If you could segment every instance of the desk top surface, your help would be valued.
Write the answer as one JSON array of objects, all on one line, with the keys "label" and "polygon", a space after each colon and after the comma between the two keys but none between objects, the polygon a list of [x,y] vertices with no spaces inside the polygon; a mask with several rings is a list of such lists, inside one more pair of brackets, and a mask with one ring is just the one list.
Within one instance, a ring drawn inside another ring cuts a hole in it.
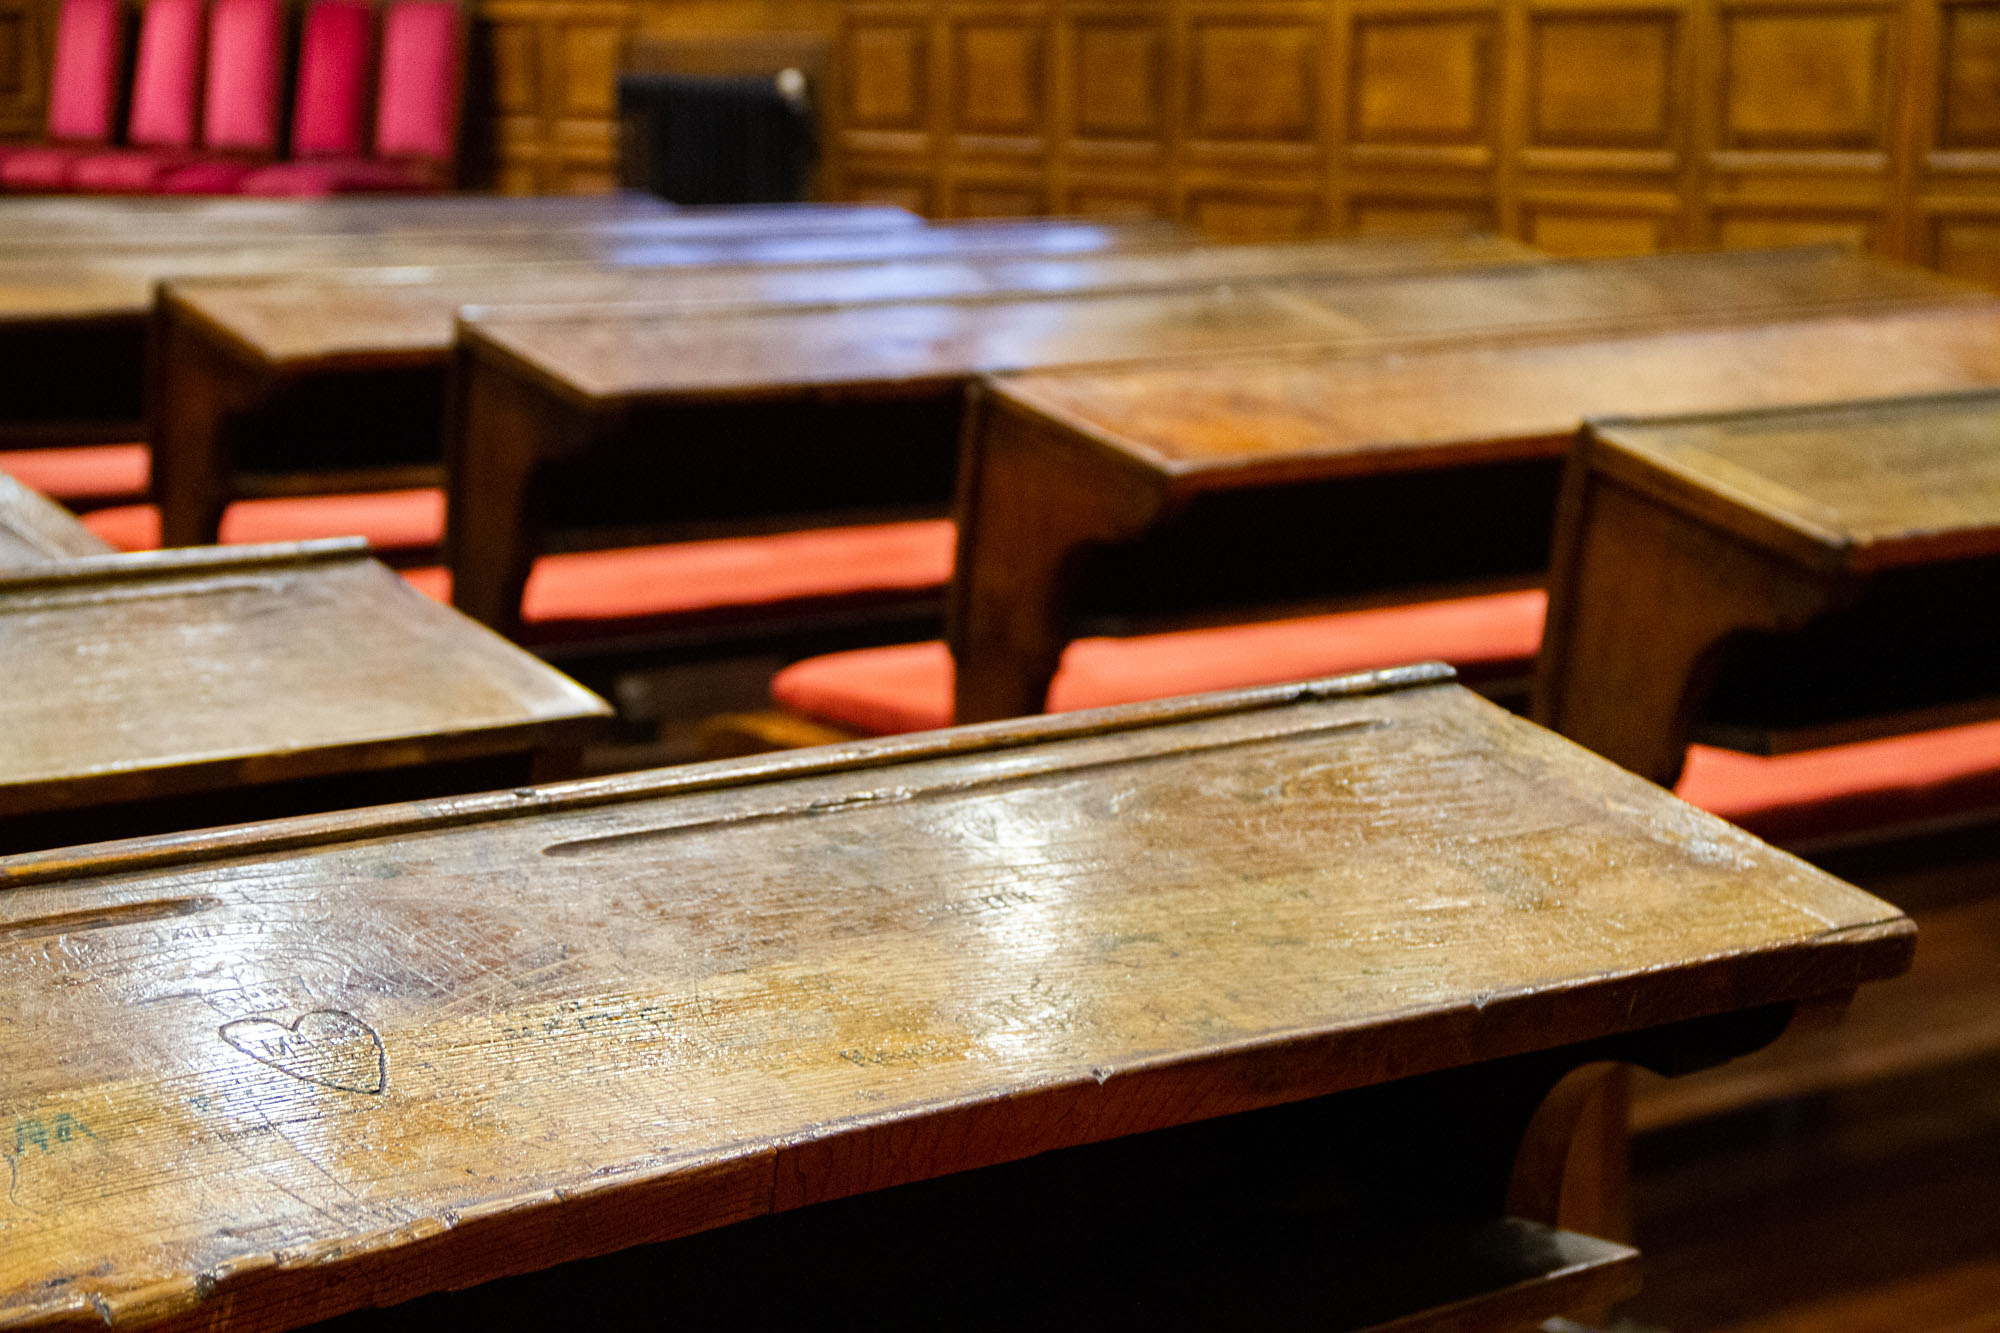
[{"label": "desk top surface", "polygon": [[1292,477],[1326,477],[1560,453],[1586,416],[1720,411],[1968,389],[2000,385],[2000,303],[1989,299],[1966,305],[1818,317],[1756,326],[1629,333],[1583,340],[1430,348],[1390,356],[1329,353],[1225,361],[1199,366],[1158,366],[1017,376],[996,382],[994,392],[1014,409],[1046,419],[1157,476],[1198,486],[1252,485]]},{"label": "desk top surface", "polygon": [[1461,690],[1433,667],[154,840],[19,857],[0,865],[0,1045],[8,1188],[0,1193],[0,1321],[140,1322],[223,1301],[232,1327],[277,1326],[400,1295],[1043,1151],[1701,1016],[1841,991],[1907,967],[1913,931],[1900,913]]},{"label": "desk top surface", "polygon": [[0,569],[56,562],[79,556],[109,554],[113,549],[67,510],[4,472],[0,472]]},{"label": "desk top surface", "polygon": [[753,229],[739,234],[704,223],[685,233],[679,214],[559,227],[440,230],[403,234],[260,235],[223,244],[107,245],[43,254],[0,247],[0,322],[141,315],[149,308],[155,284],[180,278],[287,276],[318,268],[533,263],[566,260],[610,266],[794,265],[991,254],[1073,254],[1120,247],[1170,248],[1187,244],[1191,237],[1176,224],[1149,220],[1111,223],[1056,220],[932,226],[888,225]]},{"label": "desk top surface", "polygon": [[354,540],[269,547],[217,548],[79,559],[0,575],[0,747],[0,813],[15,813],[524,749],[609,713],[601,699],[488,631],[413,591]]},{"label": "desk top surface", "polygon": [[734,306],[851,304],[1117,288],[1165,288],[1290,276],[1331,276],[1528,261],[1536,257],[1525,246],[1492,236],[1391,237],[1286,243],[1188,246],[1184,249],[1105,251],[1068,255],[879,260],[808,266],[621,268],[575,263],[333,270],[277,280],[180,282],[169,290],[176,307],[259,363],[273,366],[414,353],[440,357],[450,349],[457,310],[468,305],[488,307],[482,314],[519,316],[523,305],[549,306],[548,317],[565,318],[564,305],[625,306],[650,314]]},{"label": "desk top surface", "polygon": [[921,227],[924,220],[901,208],[879,205],[767,205],[678,208],[646,195],[610,196],[450,196],[395,198],[346,197],[315,200],[196,198],[180,200],[66,196],[0,198],[0,253],[110,244],[121,247],[199,243],[223,245],[261,237],[501,232],[583,227],[665,227],[670,234],[688,236],[753,234],[768,230]]},{"label": "desk top surface", "polygon": [[1737,533],[1822,567],[1856,570],[2000,553],[2000,393],[1987,392],[1654,420],[1618,420],[1593,423],[1588,446],[1593,463],[1723,524]]},{"label": "desk top surface", "polygon": [[681,311],[604,308],[566,313],[468,313],[461,325],[473,346],[582,401],[746,395],[935,380],[1095,363],[1208,359],[1220,352],[1559,336],[1565,332],[1778,318],[1803,312],[1978,302],[1989,297],[1970,285],[1825,247],[1512,265],[1496,269],[1269,281],[1184,291],[1095,292],[902,303],[852,308],[724,314],[691,323]]}]

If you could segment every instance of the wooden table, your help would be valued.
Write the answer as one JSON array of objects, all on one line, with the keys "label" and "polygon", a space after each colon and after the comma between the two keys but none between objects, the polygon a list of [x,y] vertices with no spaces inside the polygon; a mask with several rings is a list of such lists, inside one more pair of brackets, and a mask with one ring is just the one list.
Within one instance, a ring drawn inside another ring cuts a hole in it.
[{"label": "wooden table", "polygon": [[[965,384],[978,373],[1151,360],[1197,363],[1232,353],[1291,346],[1420,346],[1428,342],[1535,340],[1594,330],[1738,322],[1853,309],[1893,309],[1987,300],[1977,288],[1828,249],[1676,255],[1289,283],[1242,284],[1211,290],[982,299],[798,312],[772,311],[703,319],[610,310],[559,316],[469,316],[463,320],[449,461],[449,551],[456,604],[485,623],[514,632],[525,578],[550,529],[617,514],[626,527],[751,518],[801,526],[851,513],[941,512],[954,482]],[[665,498],[650,514],[638,502],[648,495]]]},{"label": "wooden table", "polygon": [[74,557],[107,554],[113,549],[88,529],[67,510],[0,471],[0,568],[58,562]]},{"label": "wooden table", "polygon": [[88,557],[0,574],[0,761],[0,848],[43,847],[159,829],[197,827],[258,816],[489,787],[531,778],[536,762],[561,769],[609,708],[596,696],[496,637],[412,591],[356,539],[291,545]]},{"label": "wooden table", "polygon": [[[9,1189],[0,1197],[0,1324],[268,1330],[637,1245],[745,1224],[637,1257],[617,1290],[600,1265],[500,1288],[490,1308],[515,1319],[656,1311],[753,1323],[818,1307],[836,1290],[894,1291],[901,1309],[1004,1325],[1049,1312],[1356,1327],[1463,1300],[1467,1327],[1519,1328],[1629,1291],[1631,1252],[1529,1226],[1555,1205],[1574,1070],[1607,1059],[1686,1071],[1763,1045],[1795,1009],[1907,968],[1915,932],[1902,914],[1421,669],[1359,677],[111,847],[0,862],[0,1030]],[[1512,1272],[1468,1284],[1461,1258],[1511,1234]],[[414,1328],[465,1315],[450,1304],[413,1307]]]},{"label": "wooden table", "polygon": [[[954,230],[914,226],[900,209],[863,210],[857,224],[831,208],[801,212],[790,227],[776,227],[761,208],[736,232],[715,216],[568,216],[526,228],[507,215],[493,229],[482,228],[475,210],[461,224],[399,232],[245,233],[117,243],[91,239],[43,248],[0,248],[0,440],[128,440],[139,434],[146,323],[158,283],[175,277],[284,275],[295,271],[352,265],[425,265],[572,260],[614,265],[676,265],[763,262],[799,263],[955,252]],[[1088,250],[1110,236],[1151,235],[1163,245],[1185,240],[1185,231],[1169,223],[1094,224],[1043,223],[1056,253]],[[1025,248],[1012,230],[987,243]]]},{"label": "wooden table", "polygon": [[[1389,357],[1332,352],[1211,364],[1018,376],[988,385],[968,426],[956,571],[947,608],[961,722],[1039,712],[1064,647],[1086,621],[1114,633],[1202,614],[1242,620],[1388,596],[1404,599],[1540,580],[1545,569],[1561,460],[1582,419],[1601,413],[1663,413],[1801,404],[1836,398],[1934,392],[2000,384],[2000,302],[1834,317],[1725,329],[1661,332],[1531,345],[1436,348]],[[1642,598],[1626,605],[1651,626],[1652,606]]]},{"label": "wooden table", "polygon": [[[456,313],[463,306],[571,306],[633,305],[651,317],[749,307],[881,304],[902,300],[1052,292],[1165,289],[1285,277],[1326,277],[1535,260],[1534,251],[1494,237],[1383,238],[1269,245],[1157,247],[1157,232],[1093,228],[1097,249],[1066,255],[1036,254],[1063,242],[1068,226],[1014,223],[937,228],[922,239],[950,238],[963,247],[960,257],[799,266],[617,268],[577,263],[326,271],[280,280],[174,282],[162,290],[152,344],[158,358],[151,437],[166,544],[189,545],[215,541],[223,511],[233,498],[440,483],[440,438]],[[300,449],[305,437],[327,441],[323,449]]]},{"label": "wooden table", "polygon": [[[1677,781],[1693,729],[1705,722],[1702,738],[1778,753],[2000,714],[2000,482],[2000,394],[1982,392],[1869,403],[1591,424],[1576,440],[1556,526],[1550,612],[1536,688],[1536,715],[1580,741],[1665,785]],[[1875,386],[1857,382],[1841,396],[1863,397]]]}]

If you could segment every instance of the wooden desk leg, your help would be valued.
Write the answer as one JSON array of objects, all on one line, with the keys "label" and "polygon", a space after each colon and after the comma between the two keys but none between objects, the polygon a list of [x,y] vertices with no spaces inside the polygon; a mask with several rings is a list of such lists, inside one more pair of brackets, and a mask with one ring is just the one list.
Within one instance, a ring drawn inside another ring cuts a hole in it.
[{"label": "wooden desk leg", "polygon": [[263,375],[222,348],[199,324],[180,315],[170,294],[163,297],[155,315],[149,361],[148,410],[150,421],[152,491],[161,513],[161,543],[168,547],[215,544],[233,488],[234,452],[227,425],[250,410],[261,394]]},{"label": "wooden desk leg", "polygon": [[448,462],[448,510],[445,549],[455,607],[506,636],[519,635],[522,597],[540,542],[541,508],[531,488],[539,465],[567,446],[576,447],[588,430],[565,405],[508,370],[466,350],[462,341],[454,365],[446,455]]},{"label": "wooden desk leg", "polygon": [[1130,539],[1158,517],[1164,499],[1160,487],[1134,467],[1124,466],[1066,430],[1038,420],[978,389],[967,411],[957,502],[958,548],[947,608],[947,636],[956,664],[954,717],[961,724],[1040,713],[1070,634],[1071,611],[1080,564],[1088,545]]},{"label": "wooden desk leg", "polygon": [[1662,786],[1673,787],[1683,767],[1689,734],[1710,691],[1725,639],[1741,631],[1797,629],[1835,606],[1838,590],[1828,581],[1766,554],[1592,470],[1572,455],[1559,509],[1550,575],[1549,615],[1538,660],[1533,718]]}]

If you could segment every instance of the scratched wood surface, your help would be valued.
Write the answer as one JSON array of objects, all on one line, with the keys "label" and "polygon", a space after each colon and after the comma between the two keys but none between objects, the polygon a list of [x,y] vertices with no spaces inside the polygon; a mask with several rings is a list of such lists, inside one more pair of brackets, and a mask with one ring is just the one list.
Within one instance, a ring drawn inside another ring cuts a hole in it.
[{"label": "scratched wood surface", "polygon": [[113,548],[85,527],[73,514],[5,473],[0,471],[0,568],[54,562],[74,557],[109,553]]},{"label": "scratched wood surface", "polygon": [[1617,420],[1594,422],[1589,445],[1596,468],[1690,508],[1739,535],[1811,564],[1855,572],[2000,553],[2000,394],[1976,393],[1652,420]]},{"label": "scratched wood surface", "polygon": [[152,797],[577,743],[579,730],[609,714],[602,700],[532,658],[409,589],[356,539],[298,545],[89,557],[0,575],[0,772],[0,814],[16,815]]},{"label": "scratched wood surface", "polygon": [[0,1060],[9,1188],[0,1199],[0,1323],[96,1326],[180,1318],[190,1327],[270,1327],[1045,1151],[1846,989],[1907,967],[1914,931],[1900,913],[1457,688],[1441,667],[1419,669],[130,844],[0,861]]},{"label": "scratched wood surface", "polygon": [[1704,416],[1591,423],[1572,453],[1554,540],[1550,609],[1535,689],[1537,717],[1655,780],[1674,781],[1694,736],[1767,752],[1801,749],[2000,716],[2000,628],[1989,610],[2000,596],[2000,393],[1975,392]]},{"label": "scratched wood surface", "polygon": [[1219,350],[1406,340],[1550,336],[1579,330],[1776,318],[1816,311],[1980,301],[1985,294],[1973,286],[1828,248],[1668,255],[1332,281],[1273,281],[1205,292],[1120,293],[908,303],[858,310],[778,311],[709,318],[696,327],[677,311],[585,309],[563,318],[545,313],[473,313],[461,321],[465,337],[483,356],[504,357],[525,371],[581,397],[598,399],[763,392],[845,383],[949,379],[1066,364],[1207,356]]},{"label": "scratched wood surface", "polygon": [[1745,328],[1675,330],[1530,345],[1429,348],[1392,356],[1356,356],[1340,351],[1189,366],[1146,366],[1011,376],[998,387],[1008,399],[1072,424],[1165,474],[1281,467],[1300,457],[1350,456],[1356,469],[1429,462],[1425,451],[1485,440],[1497,448],[1558,452],[1584,417],[1610,412],[1626,415],[1670,414],[1715,407],[1803,405],[1848,397],[1917,394],[1990,385],[2000,370],[2000,304],[1984,299],[1953,307],[1810,319]]},{"label": "scratched wood surface", "polygon": [[621,305],[710,310],[729,306],[842,304],[1099,289],[1184,287],[1207,283],[1532,261],[1535,254],[1522,244],[1489,236],[1416,236],[1270,244],[1196,245],[1169,251],[1099,252],[1070,256],[875,261],[804,267],[776,266],[609,270],[589,263],[334,270],[256,282],[198,281],[171,284],[165,298],[174,311],[260,367],[292,369],[329,362],[345,365],[422,353],[441,362],[451,346],[454,316],[461,306]]}]

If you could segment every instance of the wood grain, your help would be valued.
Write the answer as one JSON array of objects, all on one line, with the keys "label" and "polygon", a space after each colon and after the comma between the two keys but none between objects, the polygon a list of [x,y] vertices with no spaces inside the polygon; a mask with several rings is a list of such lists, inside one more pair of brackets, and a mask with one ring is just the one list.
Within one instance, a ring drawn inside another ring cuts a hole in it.
[{"label": "wood grain", "polygon": [[8,573],[0,582],[0,670],[12,684],[0,699],[0,813],[11,816],[479,756],[574,748],[587,728],[610,711],[593,694],[409,589],[356,539],[284,546],[87,557]]},{"label": "wood grain", "polygon": [[13,859],[0,873],[0,990],[21,1022],[0,1028],[12,1123],[70,1127],[12,1155],[0,1228],[0,1317],[27,1326],[112,1322],[257,1329],[1063,1147],[1846,989],[1907,967],[1913,933],[1899,913],[1446,684],[1446,672],[1416,670],[247,829]]}]

